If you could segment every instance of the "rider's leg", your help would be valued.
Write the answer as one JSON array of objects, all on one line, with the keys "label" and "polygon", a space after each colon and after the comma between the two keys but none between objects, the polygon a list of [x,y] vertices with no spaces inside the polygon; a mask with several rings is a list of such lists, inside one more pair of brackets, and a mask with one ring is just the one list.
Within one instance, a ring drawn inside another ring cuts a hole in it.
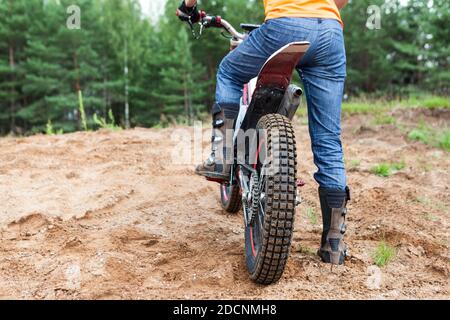
[{"label": "rider's leg", "polygon": [[346,73],[346,61],[345,48],[342,29],[338,23],[330,20],[323,20],[320,24],[316,41],[312,45],[311,50],[300,65],[300,72],[304,83],[308,106],[309,127],[315,164],[319,168],[314,177],[320,186],[319,195],[322,209],[323,225],[323,231],[321,247],[319,254],[324,262],[336,264],[342,264],[345,258],[346,248],[343,239],[345,228],[346,205],[349,198],[349,192],[347,185],[343,151],[341,140],[341,109]]},{"label": "rider's leg", "polygon": [[211,154],[204,163],[196,167],[196,173],[211,180],[219,182],[227,181],[230,174],[230,164],[231,160],[229,158],[232,153],[232,145],[231,145],[234,122],[234,118],[229,117],[226,116],[225,112],[227,105],[220,105],[216,103],[212,109],[212,115],[213,119],[212,126],[212,138],[211,140],[212,150]]},{"label": "rider's leg", "polygon": [[271,54],[277,50],[275,46],[271,49],[267,47],[262,47],[260,43],[264,43],[265,31],[265,25],[254,31],[251,34],[240,46],[226,56],[221,63],[217,75],[216,102],[212,110],[213,118],[213,123],[212,154],[202,165],[197,166],[196,173],[216,181],[228,181],[230,174],[230,170],[233,158],[230,154],[232,147],[232,133],[234,122],[238,115],[240,106],[240,101],[244,84],[249,82],[253,78],[257,76],[265,61],[269,58]]}]

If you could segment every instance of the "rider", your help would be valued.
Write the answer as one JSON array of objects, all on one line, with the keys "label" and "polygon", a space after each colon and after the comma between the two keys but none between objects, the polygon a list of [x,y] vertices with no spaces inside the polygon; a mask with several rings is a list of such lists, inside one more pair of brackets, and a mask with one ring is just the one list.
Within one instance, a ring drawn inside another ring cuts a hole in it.
[{"label": "rider", "polygon": [[[343,241],[345,226],[346,204],[351,199],[347,185],[341,140],[341,107],[346,76],[346,57],[342,22],[339,10],[347,4],[348,0],[264,0],[266,21],[260,28],[253,31],[243,43],[225,57],[220,65],[217,77],[216,102],[212,109],[213,119],[213,127],[222,134],[213,134],[211,156],[201,165],[197,166],[196,173],[216,181],[228,181],[230,174],[230,164],[223,160],[225,152],[216,152],[226,136],[226,130],[232,130],[234,121],[238,115],[243,85],[256,77],[264,64],[272,54],[288,43],[299,41],[308,41],[312,45],[300,62],[297,68],[304,85],[308,108],[309,127],[315,163],[318,169],[314,176],[319,185],[319,192],[323,221],[323,232],[321,246],[318,253],[324,262],[335,264],[343,264],[346,254],[346,247]],[[192,23],[198,22],[200,18],[196,0],[184,0],[179,8],[183,14],[179,17],[185,22],[188,15]]]}]

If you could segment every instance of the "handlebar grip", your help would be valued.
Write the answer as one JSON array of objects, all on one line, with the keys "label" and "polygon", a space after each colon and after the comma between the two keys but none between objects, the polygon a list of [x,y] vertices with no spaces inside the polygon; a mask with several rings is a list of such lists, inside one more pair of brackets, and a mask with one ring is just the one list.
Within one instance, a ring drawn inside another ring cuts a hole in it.
[{"label": "handlebar grip", "polygon": [[206,16],[202,19],[207,23],[205,23],[205,27],[209,28],[210,27],[221,28],[223,27],[222,23],[222,19],[221,16]]},{"label": "handlebar grip", "polygon": [[214,27],[222,27],[222,20],[221,16],[214,16],[211,23]]}]

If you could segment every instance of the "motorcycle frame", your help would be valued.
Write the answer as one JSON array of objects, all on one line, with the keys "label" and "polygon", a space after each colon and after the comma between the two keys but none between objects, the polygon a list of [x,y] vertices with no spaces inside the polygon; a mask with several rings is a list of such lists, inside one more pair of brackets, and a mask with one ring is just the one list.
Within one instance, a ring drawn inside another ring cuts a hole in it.
[{"label": "motorcycle frame", "polygon": [[[251,195],[250,176],[256,172],[256,166],[249,165],[249,152],[245,145],[238,145],[240,132],[256,128],[258,122],[264,115],[276,113],[286,116],[291,120],[299,106],[302,90],[298,87],[291,85],[292,75],[294,70],[311,45],[308,41],[289,43],[272,54],[264,64],[258,75],[243,86],[243,95],[240,100],[240,110],[234,127],[233,148],[240,151],[244,150],[245,158],[242,162],[236,156],[234,157],[229,180],[225,185],[233,185],[238,184],[242,193],[242,202],[247,201]],[[201,12],[200,32],[197,36],[191,24],[192,31],[195,37],[200,37],[204,29],[212,27],[225,29],[230,35],[230,51],[235,50],[249,35],[257,26],[251,25],[247,33],[239,33],[230,23],[218,16],[208,16],[205,12]],[[244,216],[247,225],[248,213],[244,211]]]},{"label": "motorcycle frame", "polygon": [[[243,86],[243,95],[240,100],[240,110],[234,127],[233,144],[236,148],[238,144],[238,136],[240,132],[250,129],[255,129],[258,122],[264,115],[272,113],[278,113],[288,116],[282,112],[288,109],[296,109],[288,111],[291,120],[299,105],[283,106],[283,102],[288,94],[295,95],[299,98],[302,94],[302,90],[295,86],[290,85],[293,72],[298,63],[309,48],[310,44],[306,42],[293,42],[288,44],[281,48],[269,57],[261,69],[257,77],[253,78]],[[248,176],[255,171],[255,168],[235,158],[232,168],[229,184],[239,183],[244,198],[250,192]],[[230,41],[230,51],[235,50],[245,39],[249,35],[237,33],[234,29],[224,28],[233,35]],[[225,20],[221,19],[221,23],[228,24]],[[238,146],[238,149],[243,149]]]}]

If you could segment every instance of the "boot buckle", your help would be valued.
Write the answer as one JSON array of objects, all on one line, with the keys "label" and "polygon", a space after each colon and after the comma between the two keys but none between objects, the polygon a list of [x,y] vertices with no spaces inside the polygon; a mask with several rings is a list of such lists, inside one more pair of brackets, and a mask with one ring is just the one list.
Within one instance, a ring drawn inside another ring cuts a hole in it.
[{"label": "boot buckle", "polygon": [[211,155],[207,158],[206,163],[206,165],[209,166],[215,165],[216,164],[216,160],[214,156],[215,155]]},{"label": "boot buckle", "polygon": [[216,128],[221,128],[224,124],[225,123],[223,119],[218,119],[213,122],[213,127]]}]

